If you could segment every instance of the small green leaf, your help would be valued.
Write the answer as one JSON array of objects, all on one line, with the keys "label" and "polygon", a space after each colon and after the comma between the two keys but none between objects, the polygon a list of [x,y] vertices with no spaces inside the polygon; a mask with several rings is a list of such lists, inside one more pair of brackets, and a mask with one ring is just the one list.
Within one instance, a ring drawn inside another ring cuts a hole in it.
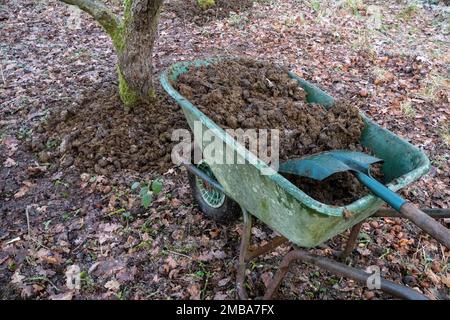
[{"label": "small green leaf", "polygon": [[149,193],[149,187],[147,186],[143,187],[142,187],[139,194],[140,194],[140,197],[143,197],[144,195]]},{"label": "small green leaf", "polygon": [[143,195],[141,199],[141,204],[142,202],[143,207],[147,209],[150,205],[152,201],[152,197],[150,193],[147,192],[147,193]]},{"label": "small green leaf", "polygon": [[153,181],[151,186],[152,190],[155,194],[157,194],[161,192],[163,188],[163,182],[161,180],[157,179]]},{"label": "small green leaf", "polygon": [[134,182],[131,186],[131,190],[133,190],[133,191],[137,189],[140,185],[140,183],[138,182]]},{"label": "small green leaf", "polygon": [[131,220],[132,218],[132,216],[130,212],[126,211],[122,213],[122,217],[126,220]]}]

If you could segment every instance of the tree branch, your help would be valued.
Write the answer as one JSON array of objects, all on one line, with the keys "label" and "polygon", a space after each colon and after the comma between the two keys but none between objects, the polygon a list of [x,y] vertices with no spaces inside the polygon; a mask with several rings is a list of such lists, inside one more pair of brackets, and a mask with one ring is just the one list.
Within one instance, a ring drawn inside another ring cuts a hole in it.
[{"label": "tree branch", "polygon": [[120,22],[118,17],[102,2],[98,0],[60,0],[60,1],[70,5],[74,5],[91,15],[106,31],[109,35],[113,36],[118,27]]}]

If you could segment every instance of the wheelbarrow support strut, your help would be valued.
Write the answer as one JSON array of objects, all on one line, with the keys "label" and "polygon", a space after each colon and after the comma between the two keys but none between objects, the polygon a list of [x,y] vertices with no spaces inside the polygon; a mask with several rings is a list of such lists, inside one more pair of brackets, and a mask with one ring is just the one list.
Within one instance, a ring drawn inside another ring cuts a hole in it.
[{"label": "wheelbarrow support strut", "polygon": [[[263,299],[270,299],[274,297],[291,264],[296,260],[317,266],[335,274],[352,279],[364,285],[367,285],[367,280],[371,274],[336,261],[320,256],[311,254],[304,250],[296,248],[285,255],[276,273],[269,284]],[[245,300],[249,299],[246,287],[246,271],[247,263],[253,259],[263,254],[271,251],[289,240],[281,236],[276,237],[268,243],[259,247],[251,247],[251,240],[252,217],[246,210],[241,207],[243,215],[243,231],[240,244],[239,255],[236,278],[236,285],[239,298]],[[427,300],[427,297],[408,287],[384,279],[380,279],[380,290],[397,297],[405,299],[418,300]],[[362,226],[363,220],[352,227],[348,240],[343,251],[340,255],[340,260],[345,260],[355,248],[358,235]],[[183,159],[179,162],[189,171],[204,180],[213,187],[226,194],[224,189],[218,182],[213,180],[194,165]],[[446,218],[450,218],[450,213],[448,209],[421,209],[431,217],[435,219]],[[371,217],[402,217],[399,213],[391,209],[380,209]]]},{"label": "wheelbarrow support strut", "polygon": [[[297,260],[320,267],[332,273],[352,279],[365,285],[371,274],[335,261],[316,255],[311,254],[304,250],[300,249],[295,249],[286,254],[279,266],[278,270],[269,284],[263,299],[268,300],[273,298],[288,271],[291,264]],[[237,290],[239,298],[245,300],[249,298],[245,287],[246,269],[247,262],[258,256],[274,249],[285,242],[287,242],[287,238],[279,237],[275,238],[267,244],[256,249],[250,249],[250,243],[252,222],[251,215],[244,209],[242,209],[244,222],[240,248],[239,257],[236,280]],[[408,287],[383,279],[380,280],[380,290],[400,298],[415,300],[428,300],[427,297]],[[358,233],[362,222],[357,225],[358,229],[354,229],[354,233]],[[351,247],[347,244],[347,248]]]}]

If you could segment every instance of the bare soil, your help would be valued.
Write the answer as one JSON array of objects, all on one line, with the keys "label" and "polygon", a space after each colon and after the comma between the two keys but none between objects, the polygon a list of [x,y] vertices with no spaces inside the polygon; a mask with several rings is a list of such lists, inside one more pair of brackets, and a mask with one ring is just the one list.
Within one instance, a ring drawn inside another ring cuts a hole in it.
[{"label": "bare soil", "polygon": [[94,173],[102,175],[109,175],[121,169],[127,169],[139,172],[149,172],[155,170],[163,173],[173,166],[170,156],[173,144],[171,140],[171,130],[175,128],[183,128],[187,126],[181,111],[177,105],[166,103],[162,94],[160,100],[151,105],[141,105],[126,111],[121,104],[114,87],[109,87],[98,91],[92,96],[84,100],[85,108],[68,108],[50,116],[48,121],[37,128],[37,133],[27,140],[26,145],[30,151],[37,152],[39,158],[43,163],[52,162],[64,169],[73,165],[82,172]]},{"label": "bare soil", "polygon": [[176,16],[186,21],[191,21],[199,25],[205,24],[213,20],[226,18],[233,12],[237,13],[251,8],[253,4],[253,0],[216,0],[214,6],[203,9],[197,5],[197,0],[174,0],[166,3],[165,7],[167,11],[175,13]]},{"label": "bare soil", "polygon": [[[359,142],[364,124],[357,107],[352,104],[340,102],[328,110],[320,105],[306,102],[307,93],[298,85],[297,81],[291,78],[283,67],[248,59],[217,62],[207,67],[193,68],[181,76],[175,85],[181,93],[214,121],[224,128],[261,129],[280,129],[280,161],[335,149],[363,150]],[[342,173],[320,182],[293,176],[287,177],[301,189],[321,202],[336,205],[350,203],[368,192],[350,173]]]}]

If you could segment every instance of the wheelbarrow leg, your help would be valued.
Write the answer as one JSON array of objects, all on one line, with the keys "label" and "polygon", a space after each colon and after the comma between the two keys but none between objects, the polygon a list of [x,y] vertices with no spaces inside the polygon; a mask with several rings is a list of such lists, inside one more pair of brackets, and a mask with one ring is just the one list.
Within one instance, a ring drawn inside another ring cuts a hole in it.
[{"label": "wheelbarrow leg", "polygon": [[349,237],[345,245],[345,248],[338,258],[341,260],[345,260],[351,253],[354,249],[356,245],[357,239],[361,228],[364,221],[362,221],[352,227]]},{"label": "wheelbarrow leg", "polygon": [[278,236],[266,244],[262,246],[253,248],[254,247],[250,247],[248,253],[247,251],[246,260],[248,262],[257,257],[263,254],[273,250],[286,242],[288,242],[288,239],[282,236]]},{"label": "wheelbarrow leg", "polygon": [[249,300],[248,296],[247,291],[245,287],[246,271],[246,259],[250,243],[252,220],[251,216],[245,209],[241,208],[243,215],[243,233],[241,239],[239,258],[237,269],[236,282],[237,291],[238,295],[241,300]]},{"label": "wheelbarrow leg", "polygon": [[251,239],[252,217],[245,209],[241,208],[243,215],[243,233],[241,239],[239,254],[239,258],[237,267],[236,282],[237,291],[238,295],[241,300],[247,300],[249,299],[247,291],[245,285],[246,275],[246,271],[247,263],[253,259],[263,254],[273,250],[282,244],[288,241],[285,237],[279,236],[274,238],[274,239],[263,246],[252,248],[251,245]]},{"label": "wheelbarrow leg", "polygon": [[[277,292],[281,282],[289,269],[290,264],[294,261],[297,260],[320,267],[334,274],[346,277],[367,285],[367,281],[371,278],[371,274],[332,260],[319,256],[311,254],[303,250],[298,249],[289,252],[283,259],[278,270],[272,280],[263,298],[264,300],[272,299],[275,293]],[[427,297],[408,287],[380,278],[379,289],[394,296],[405,299],[418,300],[428,300]]]}]

